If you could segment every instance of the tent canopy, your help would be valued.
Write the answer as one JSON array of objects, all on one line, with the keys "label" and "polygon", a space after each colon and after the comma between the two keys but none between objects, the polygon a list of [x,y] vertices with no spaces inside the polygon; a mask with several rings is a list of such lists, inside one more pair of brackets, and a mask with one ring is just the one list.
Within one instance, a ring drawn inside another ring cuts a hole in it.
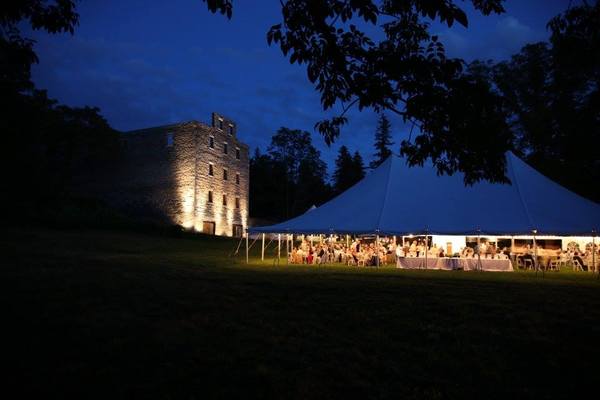
[{"label": "tent canopy", "polygon": [[297,217],[275,225],[249,228],[249,232],[286,233],[388,234],[393,235],[423,234],[472,235],[483,234],[504,235],[531,234],[535,230],[538,235],[574,235],[589,236],[596,233],[600,225],[600,205],[576,195],[542,175],[509,151],[507,156],[507,175],[513,184],[499,184],[481,182],[465,187],[462,173],[439,176],[430,163],[420,167],[408,167],[399,156],[391,156],[379,167],[351,188],[323,205]]}]

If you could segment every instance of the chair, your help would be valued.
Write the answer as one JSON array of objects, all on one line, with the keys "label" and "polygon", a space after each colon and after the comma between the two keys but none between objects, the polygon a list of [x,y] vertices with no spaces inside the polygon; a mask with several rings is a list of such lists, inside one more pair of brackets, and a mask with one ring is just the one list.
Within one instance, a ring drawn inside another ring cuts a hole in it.
[{"label": "chair", "polygon": [[588,271],[596,272],[596,268],[595,268],[598,263],[597,259],[596,261],[596,265],[594,265],[594,260],[592,255],[590,253],[584,260],[586,266]]},{"label": "chair", "polygon": [[528,258],[524,258],[523,261],[523,265],[525,269],[531,269],[531,270],[535,269],[534,263],[532,259]]},{"label": "chair", "polygon": [[552,258],[549,260],[548,269],[550,270],[559,271],[560,269],[560,260],[557,256],[556,258]]},{"label": "chair", "polygon": [[566,267],[570,259],[568,255],[569,254],[563,253],[560,256],[558,263],[559,263],[559,268],[562,267]]},{"label": "chair", "polygon": [[600,268],[600,264],[597,256],[595,259],[590,258],[589,266],[589,270],[593,271],[594,272],[598,272],[598,271]]},{"label": "chair", "polygon": [[523,257],[521,256],[516,256],[516,260],[517,266],[519,269],[524,269],[525,267],[524,263],[523,262]]},{"label": "chair", "polygon": [[572,263],[573,267],[573,271],[584,271],[584,267],[583,266],[579,260],[580,259],[574,258],[573,257]]}]

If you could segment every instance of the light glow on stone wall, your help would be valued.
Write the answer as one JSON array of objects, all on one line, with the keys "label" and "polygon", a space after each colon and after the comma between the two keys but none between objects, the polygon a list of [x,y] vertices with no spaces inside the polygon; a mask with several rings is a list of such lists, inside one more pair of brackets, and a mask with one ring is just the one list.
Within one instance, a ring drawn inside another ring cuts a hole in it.
[{"label": "light glow on stone wall", "polygon": [[[223,154],[208,146],[208,142],[201,139],[208,135],[214,135],[216,141],[220,141],[224,138],[219,138],[220,132],[207,131],[206,126],[185,131],[177,134],[174,148],[176,154],[172,166],[179,206],[175,213],[174,222],[188,229],[202,231],[204,227],[204,222],[214,222],[216,235],[233,236],[233,224],[238,224],[247,229],[248,208],[248,186],[243,181],[236,184],[234,179],[224,180],[220,174],[209,175],[207,164],[212,163],[219,172],[222,167],[230,171],[231,178],[237,173],[241,174],[241,179],[247,179],[247,165],[235,158],[235,154]],[[235,208],[235,197],[240,197],[240,209]],[[212,203],[208,202],[208,192],[212,190]],[[227,195],[227,206],[223,205],[223,194]]]},{"label": "light glow on stone wall", "polygon": [[203,230],[203,226],[204,218],[196,216],[202,216],[206,214],[206,210],[208,205],[208,198],[207,200],[208,193],[208,189],[204,190],[200,186],[200,195],[197,195],[195,213],[193,217],[193,222],[194,230],[200,232]]},{"label": "light glow on stone wall", "polygon": [[181,203],[182,213],[180,219],[179,224],[186,228],[192,228],[195,224],[194,201],[194,188],[189,185],[185,186],[185,185],[178,184],[179,190],[178,189]]}]

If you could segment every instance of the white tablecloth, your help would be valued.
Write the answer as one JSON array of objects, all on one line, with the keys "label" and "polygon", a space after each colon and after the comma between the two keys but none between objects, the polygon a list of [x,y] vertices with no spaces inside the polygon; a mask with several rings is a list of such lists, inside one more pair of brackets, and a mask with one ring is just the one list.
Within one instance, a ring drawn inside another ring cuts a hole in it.
[{"label": "white tablecloth", "polygon": [[[397,264],[397,268],[414,269],[431,269],[454,270],[460,269],[465,270],[474,270],[478,269],[478,258],[450,258],[446,257],[430,258],[427,259],[427,264],[425,258],[417,257],[414,258],[408,257],[406,258],[399,258]],[[513,267],[511,261],[508,259],[485,259],[480,259],[481,265],[481,269],[485,271],[513,271]]]}]

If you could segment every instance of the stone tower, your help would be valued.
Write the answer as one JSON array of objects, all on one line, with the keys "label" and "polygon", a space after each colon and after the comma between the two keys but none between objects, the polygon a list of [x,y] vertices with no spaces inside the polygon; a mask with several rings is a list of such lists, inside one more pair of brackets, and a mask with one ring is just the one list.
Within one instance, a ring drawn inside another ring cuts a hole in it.
[{"label": "stone tower", "polygon": [[126,150],[126,162],[121,175],[119,193],[116,197],[123,207],[132,206],[146,218],[163,220],[205,233],[227,236],[241,236],[247,227],[249,204],[249,161],[248,146],[237,139],[237,128],[235,122],[218,113],[212,113],[210,125],[195,121],[125,132],[122,136]]}]

